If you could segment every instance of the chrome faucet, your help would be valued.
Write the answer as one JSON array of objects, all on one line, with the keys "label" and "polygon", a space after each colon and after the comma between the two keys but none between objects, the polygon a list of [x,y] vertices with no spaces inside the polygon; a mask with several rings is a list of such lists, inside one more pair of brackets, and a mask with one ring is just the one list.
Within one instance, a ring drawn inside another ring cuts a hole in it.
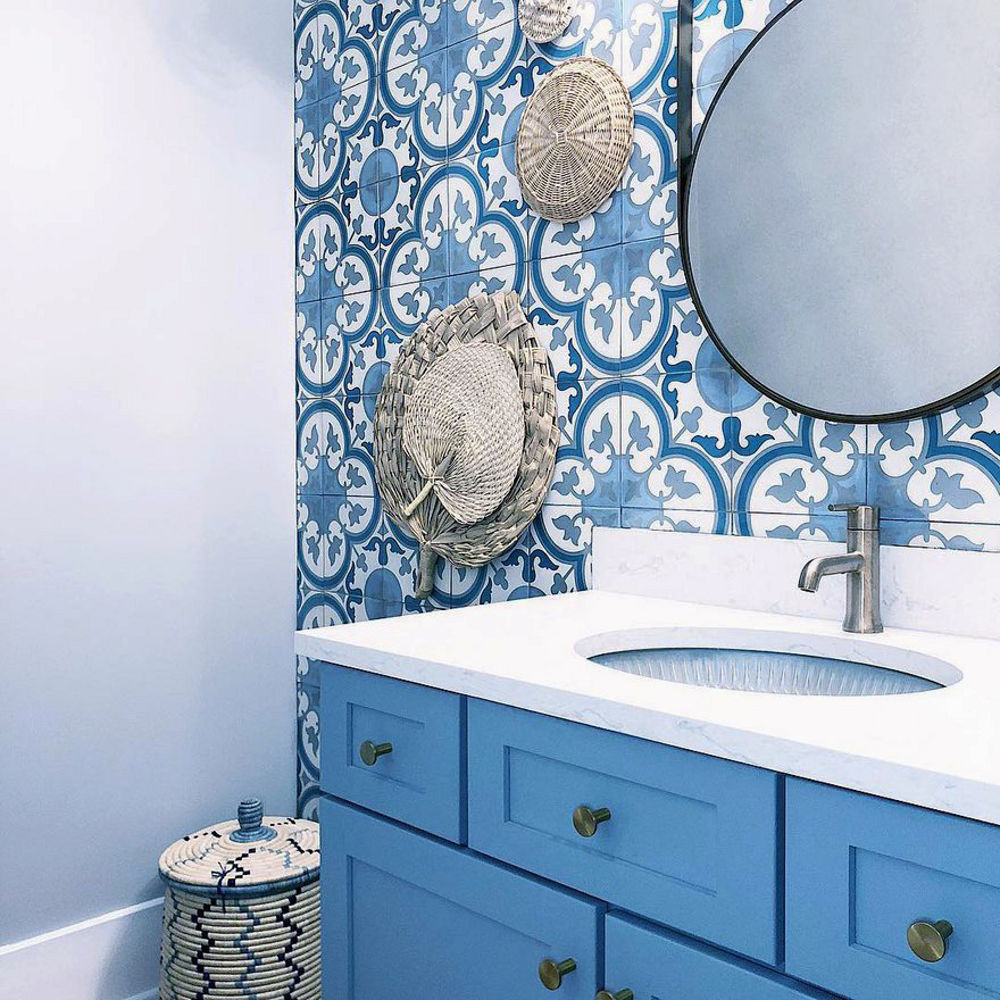
[{"label": "chrome faucet", "polygon": [[801,572],[798,585],[801,590],[814,594],[824,576],[845,574],[847,579],[847,598],[843,630],[855,633],[877,633],[883,630],[880,608],[879,531],[879,511],[877,507],[858,504],[835,504],[830,506],[830,511],[847,511],[847,554],[814,558],[806,563]]}]

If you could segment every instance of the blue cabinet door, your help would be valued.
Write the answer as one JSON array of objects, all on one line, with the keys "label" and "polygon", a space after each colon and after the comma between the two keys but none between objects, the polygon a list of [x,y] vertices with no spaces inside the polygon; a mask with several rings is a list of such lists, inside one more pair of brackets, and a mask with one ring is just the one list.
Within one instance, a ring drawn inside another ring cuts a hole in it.
[{"label": "blue cabinet door", "polygon": [[[458,695],[377,675],[325,664],[321,676],[321,788],[329,793],[461,844],[465,838],[465,700]],[[360,752],[364,743],[387,750],[366,764]]]},{"label": "blue cabinet door", "polygon": [[[632,912],[772,965],[778,962],[778,862],[780,852],[777,774],[570,722],[479,701],[469,701],[469,845],[475,849],[584,892]],[[588,836],[578,832],[574,818],[579,806],[610,813]]]},{"label": "blue cabinet door", "polygon": [[605,990],[613,996],[629,989],[637,1000],[833,1000],[829,996],[804,985],[711,948],[649,926],[631,917],[611,913],[606,922]]},{"label": "blue cabinet door", "polygon": [[[968,1000],[1000,997],[1000,827],[993,826],[801,780],[787,782],[787,840],[786,967],[790,973],[859,1000]],[[907,932],[912,923],[947,921],[954,927],[943,958],[935,962],[922,961],[909,947]]]},{"label": "blue cabinet door", "polygon": [[[425,996],[461,1000],[538,1000],[553,995],[564,1000],[592,1000],[599,988],[599,940],[603,910],[600,905],[492,862],[340,803],[324,800],[320,806],[323,858],[321,881],[323,979],[325,1000],[408,1000]],[[557,963],[572,958],[577,965],[554,995],[542,985],[538,972],[539,963],[547,959]]]}]

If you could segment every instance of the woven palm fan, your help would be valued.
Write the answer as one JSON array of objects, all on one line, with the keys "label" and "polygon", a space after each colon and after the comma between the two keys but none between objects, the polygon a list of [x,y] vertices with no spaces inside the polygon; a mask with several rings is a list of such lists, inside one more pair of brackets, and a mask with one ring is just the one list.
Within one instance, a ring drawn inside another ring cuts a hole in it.
[{"label": "woven palm fan", "polygon": [[560,36],[570,24],[576,11],[578,0],[518,0],[518,18],[523,33],[529,40],[539,43],[549,42]]},{"label": "woven palm fan", "polygon": [[526,203],[543,218],[561,222],[577,221],[591,214],[617,188],[631,152],[635,117],[628,89],[614,70],[601,60],[582,57],[568,60],[547,75],[526,106],[516,137],[516,169]]},{"label": "woven palm fan", "polygon": [[461,566],[482,566],[511,547],[538,513],[552,477],[558,438],[554,383],[546,351],[541,346],[514,292],[470,297],[427,320],[404,345],[380,392],[375,415],[376,477],[387,513],[417,539],[421,547],[417,597],[432,593],[435,561],[440,555]]}]

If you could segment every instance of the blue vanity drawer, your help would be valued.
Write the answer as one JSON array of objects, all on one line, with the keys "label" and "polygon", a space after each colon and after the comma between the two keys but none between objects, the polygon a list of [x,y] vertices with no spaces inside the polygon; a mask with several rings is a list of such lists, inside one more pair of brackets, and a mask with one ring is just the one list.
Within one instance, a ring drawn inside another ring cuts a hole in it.
[{"label": "blue vanity drawer", "polygon": [[657,1000],[671,998],[678,1000],[818,1000],[834,1000],[829,995],[706,946],[651,927],[634,918],[612,913],[606,922],[605,990],[613,995],[629,989],[637,1000]]},{"label": "blue vanity drawer", "polygon": [[599,943],[603,906],[455,847],[326,799],[320,805],[323,858],[321,882],[322,964],[325,997],[329,1000],[399,1000],[427,996],[465,1000],[538,1000],[551,995],[539,979],[538,965],[545,959],[557,962],[572,958],[577,966],[564,979],[557,995],[563,1000],[592,1000],[599,988]]},{"label": "blue vanity drawer", "polygon": [[[323,790],[458,843],[465,842],[465,745],[464,700],[457,695],[347,668],[327,666],[321,673],[320,722],[321,733],[320,782]],[[365,743],[392,749],[367,765],[362,759],[361,746]]]},{"label": "blue vanity drawer", "polygon": [[[469,846],[612,903],[618,906],[770,964],[778,962],[778,775],[578,724],[479,701],[469,701]],[[610,810],[610,819],[599,824],[591,837],[578,834],[573,821],[577,806]]]},{"label": "blue vanity drawer", "polygon": [[[893,996],[910,1000],[970,1000],[974,997],[1000,998],[1000,828],[800,780],[789,780],[787,791],[787,842],[786,967],[790,973],[858,1000],[884,1000]],[[907,943],[907,928],[917,920],[932,923],[945,920],[954,926],[944,958],[933,964],[913,955]]]}]

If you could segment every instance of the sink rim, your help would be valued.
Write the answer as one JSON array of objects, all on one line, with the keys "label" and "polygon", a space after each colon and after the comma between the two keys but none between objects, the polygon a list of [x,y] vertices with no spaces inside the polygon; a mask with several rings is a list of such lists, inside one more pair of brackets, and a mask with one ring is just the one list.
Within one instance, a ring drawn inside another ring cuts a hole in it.
[{"label": "sink rim", "polygon": [[[872,641],[869,637],[849,635],[820,635],[797,632],[721,626],[652,626],[594,633],[577,640],[572,649],[592,667],[597,667],[645,682],[691,687],[680,682],[646,677],[621,671],[610,665],[593,661],[594,656],[610,653],[662,649],[726,649],[753,652],[767,652],[843,660],[911,675],[942,685],[934,690],[892,694],[891,698],[929,696],[942,693],[963,680],[964,673],[953,664],[938,657],[883,641]],[[701,690],[724,691],[741,694],[800,699],[800,695],[704,686]],[[823,695],[828,698],[850,697],[856,701],[858,696]]]}]

